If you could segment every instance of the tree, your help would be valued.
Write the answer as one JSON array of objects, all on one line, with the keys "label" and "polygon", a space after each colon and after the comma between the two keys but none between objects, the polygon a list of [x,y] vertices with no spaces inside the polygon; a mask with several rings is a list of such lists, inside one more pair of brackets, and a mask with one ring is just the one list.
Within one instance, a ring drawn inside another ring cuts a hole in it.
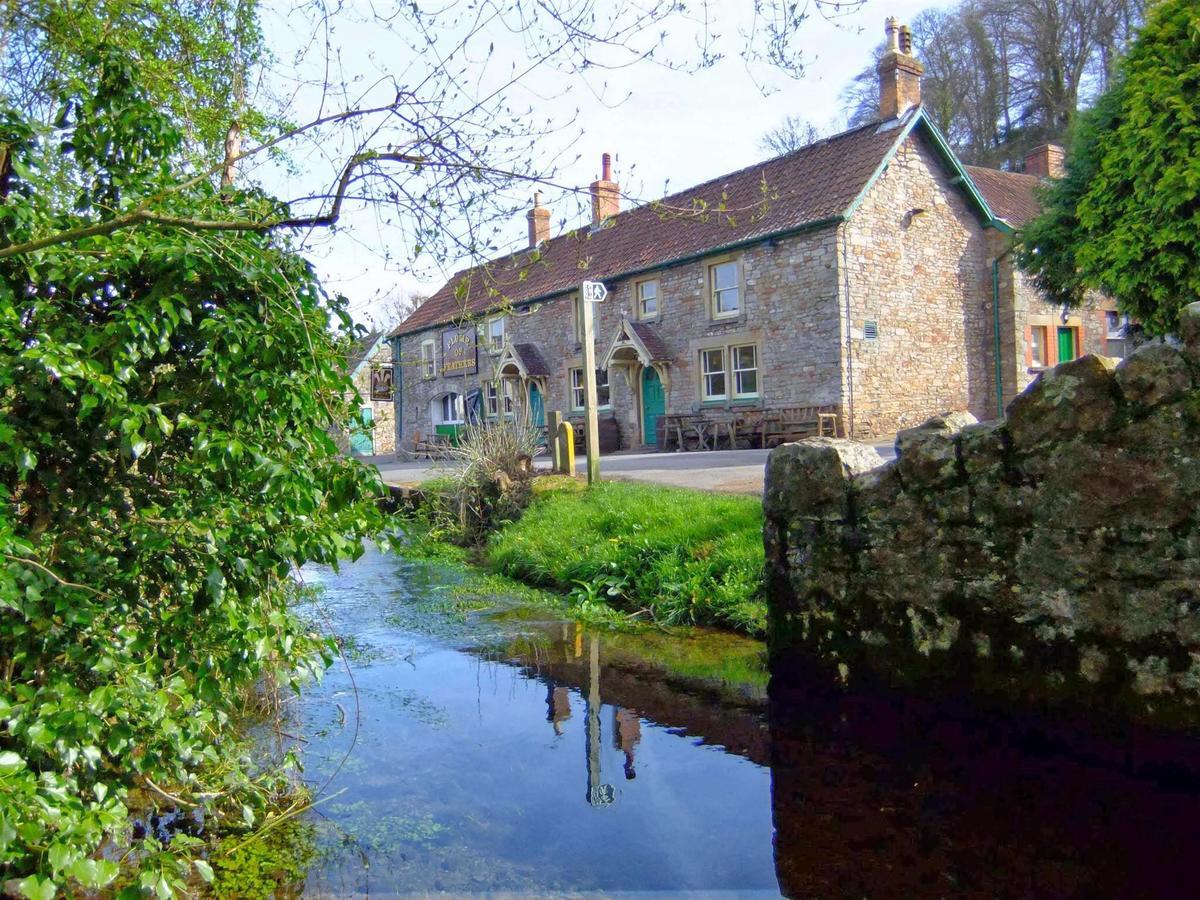
[{"label": "tree", "polygon": [[[949,11],[930,10],[919,15],[913,23],[914,50],[926,68],[921,94],[927,111],[961,158],[972,164],[1019,169],[1028,150],[1043,142],[1069,140],[1076,111],[1095,98],[1107,82],[1113,61],[1126,46],[1142,16],[1143,0],[967,0]],[[843,104],[853,125],[872,120],[877,110],[877,78],[873,64],[863,69],[843,93]]]},{"label": "tree", "polygon": [[[657,46],[647,29],[681,13],[677,3],[537,2],[406,4],[374,24],[404,30],[414,64],[404,77],[382,82],[387,97],[365,100],[331,78],[318,79],[309,117],[282,102],[263,114],[247,108],[267,60],[251,0],[41,0],[0,10],[3,92],[0,102],[0,704],[0,880],[32,898],[105,887],[118,873],[99,847],[128,845],[138,888],[164,895],[182,889],[196,841],[178,833],[167,848],[152,833],[134,840],[129,819],[135,805],[204,806],[210,828],[255,828],[284,788],[282,778],[250,770],[232,724],[262,678],[291,683],[328,662],[331,645],[309,632],[290,609],[296,566],[354,556],[382,526],[378,475],[338,454],[327,428],[351,419],[358,404],[344,372],[344,350],[357,335],[344,299],[326,294],[299,248],[355,205],[396,217],[395,233],[411,255],[486,250],[486,222],[504,204],[503,189],[529,179],[551,180],[532,140],[551,131],[505,93],[538,65],[588,73],[646,58]],[[519,33],[530,68],[480,86],[488,31]],[[280,200],[260,168],[276,160],[311,186],[313,172],[299,147],[327,164],[327,184]],[[773,61],[786,59],[790,13],[765,31]],[[325,34],[334,13],[317,5],[318,33]],[[191,865],[202,878],[212,873],[199,856]],[[702,65],[719,56],[706,41]]]},{"label": "tree", "polygon": [[821,130],[803,117],[789,115],[777,126],[766,132],[759,141],[759,146],[762,151],[776,155],[784,155],[818,141],[824,136]]},{"label": "tree", "polygon": [[1148,20],[1118,68],[1116,79],[1090,112],[1081,118],[1067,166],[1067,176],[1045,189],[1043,213],[1025,227],[1019,261],[1041,288],[1064,305],[1079,305],[1089,291],[1101,291],[1116,297],[1123,311],[1136,318],[1149,334],[1163,335],[1176,330],[1180,307],[1200,299],[1200,127],[1197,123],[1196,93],[1200,78],[1200,17],[1192,0],[1164,0],[1150,9]]}]

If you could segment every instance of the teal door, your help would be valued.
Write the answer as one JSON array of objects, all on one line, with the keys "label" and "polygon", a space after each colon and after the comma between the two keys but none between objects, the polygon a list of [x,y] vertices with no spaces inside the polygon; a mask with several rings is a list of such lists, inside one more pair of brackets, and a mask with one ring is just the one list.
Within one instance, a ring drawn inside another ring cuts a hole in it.
[{"label": "teal door", "polygon": [[352,453],[358,455],[373,455],[373,438],[371,429],[373,424],[373,408],[364,406],[361,410],[361,421],[352,425],[350,432],[350,448]]},{"label": "teal door", "polygon": [[544,402],[541,394],[538,388],[534,385],[530,385],[529,390],[530,414],[532,424],[538,427],[545,427],[545,417]]},{"label": "teal door", "polygon": [[665,411],[665,396],[661,380],[657,371],[651,368],[643,369],[642,382],[643,440],[645,444],[657,444],[657,427],[659,419]]}]

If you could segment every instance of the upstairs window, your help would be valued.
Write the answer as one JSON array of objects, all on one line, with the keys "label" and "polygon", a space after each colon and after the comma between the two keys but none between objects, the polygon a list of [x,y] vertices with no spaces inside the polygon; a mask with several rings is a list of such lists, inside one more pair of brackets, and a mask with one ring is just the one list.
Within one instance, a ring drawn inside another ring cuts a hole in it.
[{"label": "upstairs window", "polygon": [[739,263],[735,260],[711,265],[709,269],[709,283],[711,306],[711,314],[714,319],[737,317],[740,312],[740,286]]},{"label": "upstairs window", "polygon": [[435,342],[432,340],[424,340],[421,345],[421,368],[422,376],[426,379],[432,379],[436,373]]},{"label": "upstairs window", "polygon": [[498,351],[502,349],[504,345],[505,339],[506,317],[500,316],[489,321],[487,325],[487,338],[489,348],[494,351]]},{"label": "upstairs window", "polygon": [[653,280],[638,283],[636,287],[638,318],[643,319],[652,319],[657,317],[659,313],[659,282]]}]

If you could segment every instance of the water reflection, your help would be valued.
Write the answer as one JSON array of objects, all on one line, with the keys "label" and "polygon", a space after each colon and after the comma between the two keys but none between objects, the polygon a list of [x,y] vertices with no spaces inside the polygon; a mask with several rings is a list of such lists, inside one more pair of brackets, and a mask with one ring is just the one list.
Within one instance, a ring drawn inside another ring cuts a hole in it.
[{"label": "water reflection", "polygon": [[[370,554],[338,574],[320,572],[339,631],[356,636],[364,650],[355,672],[363,709],[358,748],[329,789],[345,792],[313,815],[323,837],[306,889],[315,894],[678,891],[817,897],[995,897],[1200,896],[1200,794],[1193,773],[1200,765],[1200,741],[1133,734],[1101,737],[1073,724],[1055,727],[882,692],[842,691],[816,678],[777,690],[769,714],[761,680],[750,666],[728,662],[755,656],[746,643],[714,635],[689,643],[659,636],[610,634],[571,622],[538,622],[528,616],[423,619],[422,606],[447,574]],[[337,710],[351,703],[349,680],[336,671],[302,699],[308,777],[317,784],[339,761],[350,737]]]}]

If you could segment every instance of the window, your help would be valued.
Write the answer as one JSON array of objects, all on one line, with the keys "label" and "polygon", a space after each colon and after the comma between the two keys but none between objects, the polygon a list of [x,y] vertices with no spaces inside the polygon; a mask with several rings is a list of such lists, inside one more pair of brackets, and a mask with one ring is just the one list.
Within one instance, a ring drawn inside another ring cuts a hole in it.
[{"label": "window", "polygon": [[505,341],[505,335],[506,317],[500,316],[489,321],[487,325],[487,336],[489,348],[494,351],[498,351],[502,349]]},{"label": "window", "polygon": [[711,309],[713,318],[726,318],[738,316],[740,309],[739,266],[737,261],[729,261],[709,266],[709,281],[711,296]]},{"label": "window", "polygon": [[732,363],[734,383],[734,398],[758,397],[758,386],[757,375],[758,371],[757,350],[756,345],[731,346],[730,351]]},{"label": "window", "polygon": [[431,405],[435,424],[454,424],[463,422],[464,409],[462,396],[456,393],[451,392],[433,401]]},{"label": "window", "polygon": [[645,281],[636,284],[638,318],[643,319],[657,318],[659,311],[659,281]]},{"label": "window", "polygon": [[422,376],[427,379],[433,378],[436,373],[435,344],[434,340],[427,340],[422,342],[421,347],[421,366]]},{"label": "window", "polygon": [[485,415],[490,418],[496,418],[499,413],[499,394],[496,382],[486,382],[483,387],[485,407]]},{"label": "window", "polygon": [[[571,382],[571,396],[572,408],[576,410],[584,409],[585,403],[585,388],[582,368],[574,368],[570,370]],[[611,406],[611,399],[608,369],[596,369],[597,404],[598,408],[606,408]]]},{"label": "window", "polygon": [[503,410],[505,416],[512,416],[514,407],[514,393],[513,382],[508,379],[502,380]]},{"label": "window", "polygon": [[726,385],[725,352],[724,348],[701,350],[702,400],[706,401],[715,400],[722,400],[726,398]]},{"label": "window", "polygon": [[1105,313],[1107,329],[1107,339],[1112,340],[1123,340],[1126,336],[1126,327],[1129,323],[1129,317],[1115,311],[1108,311]]},{"label": "window", "polygon": [[1047,356],[1046,352],[1047,344],[1046,326],[1031,326],[1030,333],[1030,358],[1031,366],[1044,368],[1047,364]]},{"label": "window", "polygon": [[868,341],[874,341],[878,339],[878,324],[876,320],[868,320],[864,322],[863,335],[864,339]]}]

